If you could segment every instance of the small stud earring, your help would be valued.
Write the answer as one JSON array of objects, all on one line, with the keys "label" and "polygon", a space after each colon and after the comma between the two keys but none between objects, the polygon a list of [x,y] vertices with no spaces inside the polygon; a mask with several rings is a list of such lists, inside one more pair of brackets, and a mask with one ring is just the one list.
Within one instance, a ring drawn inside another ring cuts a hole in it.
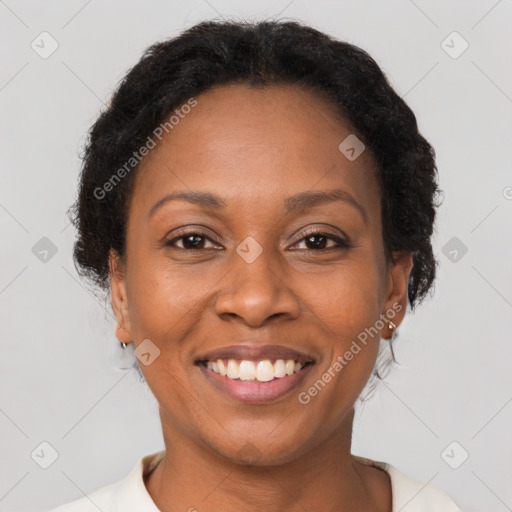
[{"label": "small stud earring", "polygon": [[109,358],[110,363],[113,368],[121,370],[127,370],[133,368],[136,360],[134,350],[130,347],[127,346],[130,344],[119,341],[120,347],[113,344]]},{"label": "small stud earring", "polygon": [[390,340],[393,336],[394,332],[396,328],[396,325],[391,321],[389,321],[388,326],[389,331],[390,330],[391,333]]}]

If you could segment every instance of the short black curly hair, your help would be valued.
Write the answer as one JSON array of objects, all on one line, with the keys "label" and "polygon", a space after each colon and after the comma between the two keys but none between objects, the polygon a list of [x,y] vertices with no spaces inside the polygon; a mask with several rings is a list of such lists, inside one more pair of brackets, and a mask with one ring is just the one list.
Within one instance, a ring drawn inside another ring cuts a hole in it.
[{"label": "short black curly hair", "polygon": [[143,146],[153,132],[177,108],[214,86],[239,83],[262,87],[269,85],[294,85],[326,97],[336,113],[348,121],[374,158],[381,192],[383,235],[384,247],[389,258],[395,251],[404,250],[412,252],[413,266],[408,285],[408,298],[412,308],[423,299],[433,284],[436,268],[431,242],[438,190],[435,151],[419,132],[414,113],[393,89],[377,64],[365,51],[351,44],[337,40],[311,27],[295,21],[206,21],[189,28],[177,37],[152,45],[120,83],[107,107],[93,125],[84,151],[78,196],[69,213],[78,233],[73,256],[78,273],[105,291],[110,290],[108,254],[112,248],[122,257],[125,253],[127,214],[137,165],[106,194],[99,195],[97,191]]}]

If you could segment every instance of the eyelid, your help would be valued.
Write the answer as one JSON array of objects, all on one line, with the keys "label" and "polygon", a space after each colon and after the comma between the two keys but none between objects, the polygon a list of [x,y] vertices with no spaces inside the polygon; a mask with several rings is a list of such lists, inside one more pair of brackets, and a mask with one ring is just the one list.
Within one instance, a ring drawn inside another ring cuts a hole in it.
[{"label": "eyelid", "polygon": [[[216,239],[215,241],[215,236],[208,235],[205,231],[209,231],[207,227],[201,226],[190,226],[188,227],[179,229],[175,232],[173,232],[172,236],[166,235],[163,240],[163,245],[173,247],[172,243],[176,241],[189,235],[195,234],[203,237],[213,243],[218,245],[222,245]],[[191,251],[195,249],[181,249]]]},{"label": "eyelid", "polygon": [[308,237],[316,235],[319,236],[323,236],[335,242],[338,246],[324,249],[317,250],[313,249],[304,249],[307,251],[319,252],[326,251],[331,249],[348,248],[352,248],[353,246],[350,242],[348,237],[342,231],[340,235],[335,234],[320,228],[311,228],[305,232],[301,233],[299,238],[292,245],[296,245],[301,242]]},{"label": "eyelid", "polygon": [[323,235],[335,237],[346,240],[348,240],[347,236],[344,232],[340,230],[338,234],[332,233],[324,228],[314,227],[316,228],[310,228],[308,229],[304,232],[299,235],[301,235],[301,239],[308,236],[317,234],[319,235]]},{"label": "eyelid", "polygon": [[296,240],[293,245],[304,238],[308,236],[315,235],[322,235],[338,239],[344,242],[348,245],[350,245],[350,237],[342,230],[330,224],[322,223],[322,224],[296,231],[294,233],[288,240]]}]

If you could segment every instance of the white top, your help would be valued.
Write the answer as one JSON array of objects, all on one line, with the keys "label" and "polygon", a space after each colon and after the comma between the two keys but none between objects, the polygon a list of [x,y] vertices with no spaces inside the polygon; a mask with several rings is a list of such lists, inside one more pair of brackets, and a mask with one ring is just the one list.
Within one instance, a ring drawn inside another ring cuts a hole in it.
[{"label": "white top", "polygon": [[[145,487],[143,477],[152,471],[164,456],[165,451],[160,451],[141,458],[127,476],[118,482],[103,487],[82,498],[49,511],[54,512],[107,512],[160,512]],[[425,484],[403,473],[392,465],[353,455],[356,460],[365,464],[383,469],[389,473],[392,489],[392,512],[461,512],[456,504],[441,490],[429,484]]]}]

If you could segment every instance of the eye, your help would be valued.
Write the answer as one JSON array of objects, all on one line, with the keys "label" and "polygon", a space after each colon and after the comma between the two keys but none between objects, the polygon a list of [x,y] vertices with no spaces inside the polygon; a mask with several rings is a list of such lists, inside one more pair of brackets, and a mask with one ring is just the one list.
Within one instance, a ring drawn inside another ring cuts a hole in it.
[{"label": "eye", "polygon": [[[351,247],[347,241],[340,237],[321,231],[311,231],[297,243],[299,244],[303,242],[306,244],[305,250],[319,251],[333,249],[347,249]],[[329,246],[329,242],[335,243]]]},{"label": "eye", "polygon": [[[317,251],[335,249],[347,249],[351,247],[349,243],[342,238],[335,235],[317,230],[307,233],[295,246],[305,243],[306,247],[302,249],[308,250]],[[220,249],[208,236],[203,233],[196,231],[190,231],[181,234],[165,242],[163,245],[182,250],[189,250]],[[213,245],[210,247],[206,246],[209,243]]]},{"label": "eye", "polygon": [[[191,232],[184,233],[172,239],[165,242],[165,246],[169,246],[175,248],[183,250],[196,250],[207,249],[210,247],[205,247],[206,243],[209,242],[213,244],[212,240],[202,233],[194,231],[189,231]],[[175,245],[180,242],[183,244],[181,246]]]}]

